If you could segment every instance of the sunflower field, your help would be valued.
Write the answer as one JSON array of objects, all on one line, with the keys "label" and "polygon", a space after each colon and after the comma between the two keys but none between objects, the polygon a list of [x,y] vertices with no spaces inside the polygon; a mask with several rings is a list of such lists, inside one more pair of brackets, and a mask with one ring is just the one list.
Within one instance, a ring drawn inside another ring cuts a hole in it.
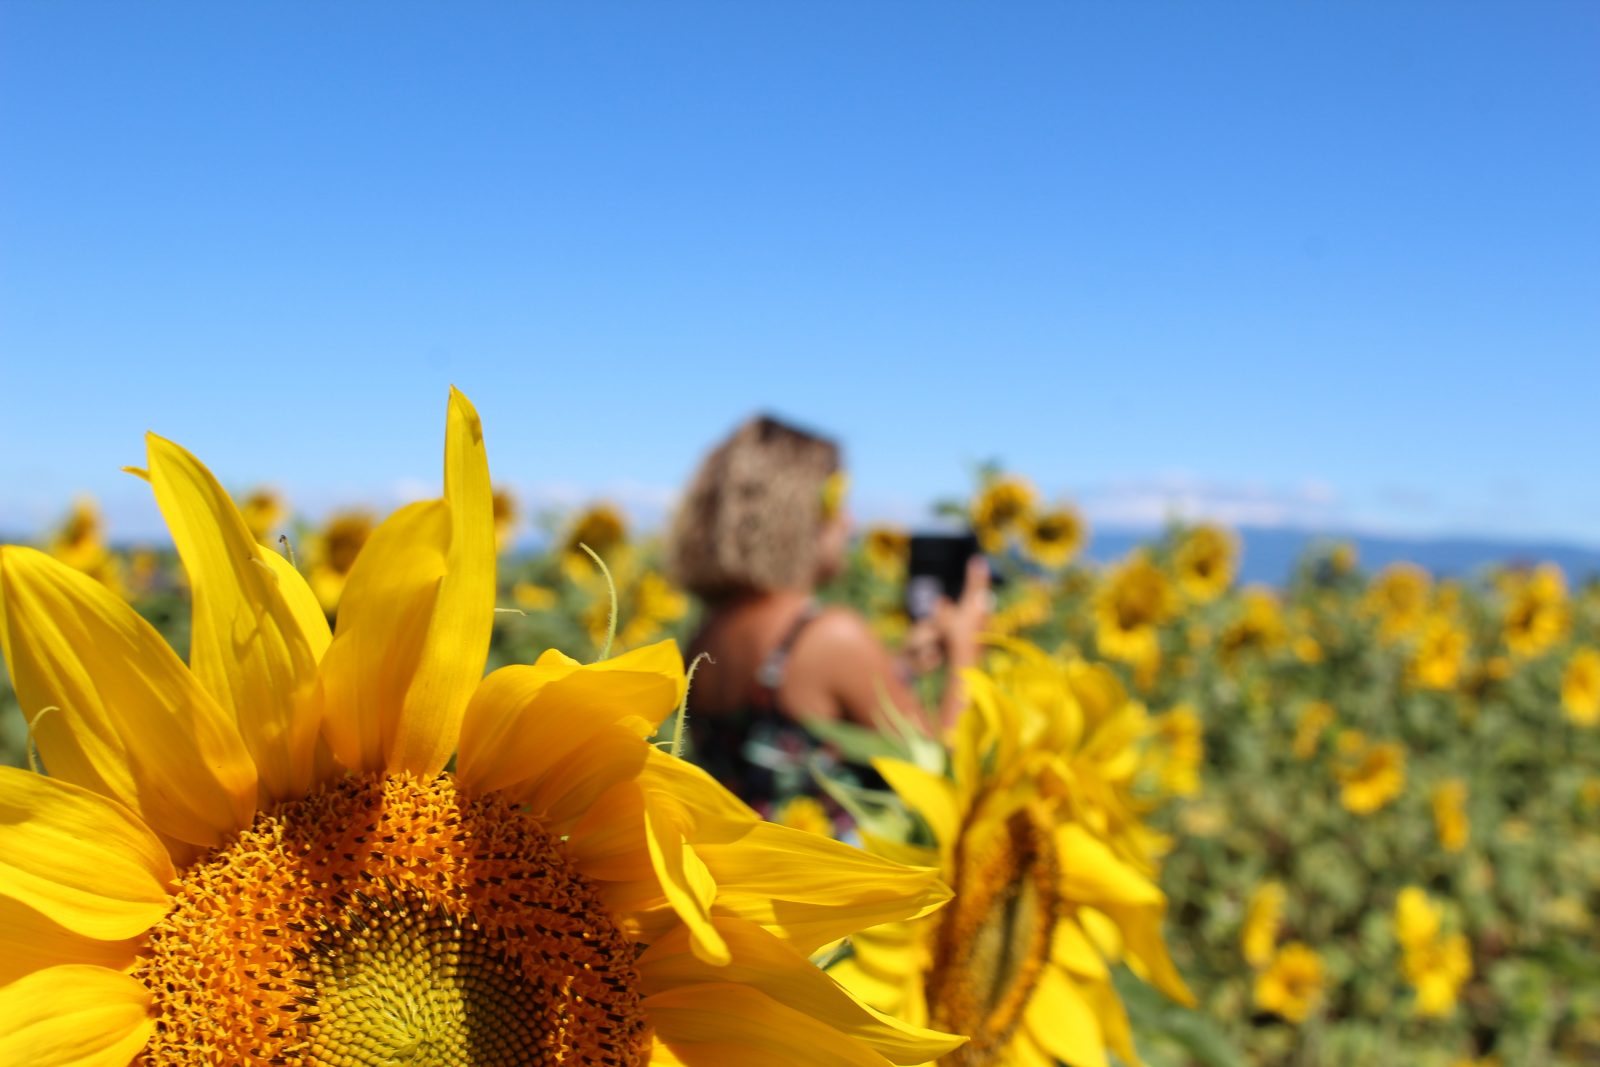
[{"label": "sunflower field", "polygon": [[[832,979],[787,978],[783,993],[811,1014],[784,1038],[813,1051],[771,1052],[770,1062],[1126,1065],[1574,1065],[1600,1062],[1600,593],[1544,564],[1442,579],[1407,564],[1368,573],[1350,546],[1331,542],[1307,554],[1284,587],[1240,586],[1238,538],[1216,525],[1173,526],[1112,564],[1087,563],[1088,524],[1070,504],[1044,505],[1025,479],[988,470],[971,498],[941,506],[973,527],[1001,575],[984,666],[969,678],[971,708],[949,738],[834,736],[834,743],[873,758],[889,789],[827,783],[860,827],[850,843],[721,862],[712,818],[737,819],[713,797],[685,824],[683,851],[725,885],[697,921],[664,873],[665,903],[631,889],[626,937],[653,941],[639,958],[649,1027],[685,1036],[644,1063],[734,1064],[760,1037],[702,1033],[734,1022],[699,1019],[688,991],[727,997],[730,1016],[776,989],[751,960],[806,955]],[[660,547],[609,504],[532,518],[544,548],[531,554],[508,547],[529,522],[507,492],[491,501],[500,554],[488,669],[534,670],[556,649],[581,662],[621,663],[691,634],[695,607],[662,573]],[[190,580],[173,549],[113,547],[91,501],[80,501],[39,549],[127,601],[186,660],[193,645]],[[355,509],[310,526],[266,489],[239,497],[237,512],[262,550],[281,551],[323,612],[335,619],[355,563],[388,525]],[[826,594],[861,611],[889,644],[903,637],[907,531],[875,526],[859,533],[847,571]],[[839,920],[816,916],[784,928],[759,902],[760,866],[804,855],[839,884],[906,885],[903,904],[858,889]],[[52,763],[41,724],[59,707],[31,708],[0,680],[0,764]],[[464,732],[457,780],[494,780],[492,745],[470,748]],[[776,816],[788,831],[831,829],[814,804],[798,799]],[[657,752],[682,750],[671,698],[652,719]],[[901,867],[935,871],[954,897],[937,909],[931,891]],[[721,956],[741,977],[712,986],[704,962]],[[814,1022],[849,1015],[826,998],[848,996],[862,1023]],[[501,1051],[449,1062],[532,1063]],[[561,832],[579,840],[601,802]],[[669,906],[688,918],[670,929],[653,917]],[[437,800],[410,787],[403,801],[421,810]],[[626,866],[594,848],[593,871]],[[681,772],[660,768],[645,797]]]}]

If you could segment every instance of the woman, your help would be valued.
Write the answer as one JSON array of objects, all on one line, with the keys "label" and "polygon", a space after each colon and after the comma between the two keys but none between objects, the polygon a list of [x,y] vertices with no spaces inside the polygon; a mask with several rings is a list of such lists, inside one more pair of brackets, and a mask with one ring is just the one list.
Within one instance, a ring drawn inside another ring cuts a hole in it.
[{"label": "woman", "polygon": [[696,761],[766,815],[780,798],[814,792],[808,762],[823,747],[805,727],[808,722],[840,720],[875,728],[884,723],[884,701],[931,732],[952,722],[963,704],[959,670],[977,661],[977,638],[988,609],[988,573],[981,559],[972,561],[960,603],[942,602],[918,637],[940,646],[950,671],[939,708],[924,710],[908,687],[909,661],[890,655],[859,614],[844,607],[819,605],[814,591],[842,570],[850,534],[839,448],[834,442],[765,415],[747,421],[706,457],[693,478],[672,525],[668,565],[678,582],[701,600],[706,610],[689,652],[711,657],[694,675],[689,720]]}]

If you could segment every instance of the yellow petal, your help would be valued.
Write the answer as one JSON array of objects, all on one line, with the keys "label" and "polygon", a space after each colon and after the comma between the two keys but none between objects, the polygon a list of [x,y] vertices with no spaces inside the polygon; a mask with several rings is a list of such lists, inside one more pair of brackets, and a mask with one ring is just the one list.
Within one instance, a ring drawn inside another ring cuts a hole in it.
[{"label": "yellow petal", "polygon": [[455,749],[465,708],[484,671],[493,616],[495,561],[491,490],[479,419],[466,397],[452,389],[447,421],[444,500],[419,502],[400,509],[374,531],[355,562],[341,597],[336,634],[322,663],[324,732],[337,760],[357,772],[410,772],[426,779],[440,772]]},{"label": "yellow petal", "polygon": [[718,910],[750,919],[788,940],[799,951],[809,954],[821,946],[859,930],[887,922],[921,917],[940,907],[952,895],[933,869],[897,865],[831,839],[769,823],[757,823],[736,840],[694,840],[694,847],[718,885]]},{"label": "yellow petal", "polygon": [[121,971],[131,965],[142,943],[142,937],[113,940],[99,940],[74,933],[37,910],[7,896],[0,896],[0,986],[4,986],[28,973],[67,963],[93,964]]},{"label": "yellow petal", "polygon": [[761,821],[749,808],[697,766],[651,749],[642,779],[654,810],[670,812],[716,883],[718,911],[747,918],[788,939],[797,950],[808,954],[821,946],[869,926],[926,915],[949,899],[950,893],[932,869],[902,866],[821,836]]},{"label": "yellow petal", "polygon": [[446,566],[423,651],[388,758],[389,771],[409,771],[425,779],[440,773],[456,748],[463,714],[472,693],[483,676],[494,615],[496,568],[492,491],[481,425],[477,412],[464,395],[452,387],[447,420],[443,496],[449,507],[450,527]]},{"label": "yellow petal", "polygon": [[535,664],[504,667],[485,678],[471,697],[462,726],[457,776],[464,789],[483,793],[535,781],[576,758],[584,758],[588,742],[607,728],[631,717],[643,718],[651,730],[678,706],[684,681],[683,662],[674,642],[666,641],[587,666],[560,655],[547,653]]},{"label": "yellow petal", "polygon": [[644,812],[646,837],[650,858],[667,900],[691,935],[696,953],[708,962],[720,965],[729,962],[729,949],[711,920],[710,907],[716,896],[717,886],[705,864],[685,840],[677,823],[647,805]]},{"label": "yellow petal", "polygon": [[585,877],[599,881],[618,882],[655,879],[644,828],[644,799],[642,790],[636,782],[628,781],[615,785],[594,802],[572,828],[566,843],[568,855]]},{"label": "yellow petal", "polygon": [[646,998],[642,1005],[654,1026],[657,1037],[685,1067],[812,1067],[820,1063],[845,1067],[886,1067],[889,1061],[860,1042],[746,985],[708,983],[671,989]]},{"label": "yellow petal", "polygon": [[95,938],[118,939],[139,935],[160,919],[168,908],[167,886],[176,875],[166,852],[154,835],[126,807],[83,788],[17,768],[0,767],[0,894],[37,909],[75,933]]},{"label": "yellow petal", "polygon": [[960,834],[961,814],[954,785],[946,778],[932,774],[909,762],[887,758],[877,758],[872,765],[906,804],[926,821],[943,849],[953,847]]},{"label": "yellow petal", "polygon": [[1104,1036],[1090,1004],[1062,971],[1047,966],[1041,973],[1025,1018],[1027,1032],[1047,1053],[1071,1067],[1107,1067]]},{"label": "yellow petal", "polygon": [[919,1064],[935,1059],[964,1043],[961,1037],[909,1025],[868,1008],[807,959],[758,926],[747,921],[719,915],[712,920],[731,951],[731,962],[724,966],[708,966],[691,951],[689,931],[680,927],[654,942],[638,960],[641,989],[647,994],[709,982],[730,982],[748,986],[865,1044],[895,1064]]},{"label": "yellow petal", "polygon": [[93,965],[73,964],[36,971],[0,988],[0,1063],[45,1067],[128,1067],[154,1032],[154,1021],[148,1014],[149,993],[141,983],[125,974]]},{"label": "yellow petal", "polygon": [[34,726],[39,749],[49,773],[123,802],[160,834],[196,845],[212,846],[253,820],[257,791],[256,771],[233,719],[208,695],[151,625],[98,582],[34,550],[10,545],[0,549],[0,641],[22,709]]},{"label": "yellow petal", "polygon": [[445,569],[450,525],[448,506],[438,500],[417,502],[399,509],[375,529],[355,561],[341,600],[335,636],[322,661],[322,730],[336,760],[355,773],[382,773],[388,770],[387,756],[413,679],[418,669]]},{"label": "yellow petal", "polygon": [[1052,934],[1051,959],[1076,977],[1088,979],[1105,979],[1109,977],[1109,970],[1103,958],[1095,948],[1074,917],[1064,914],[1055,926]]},{"label": "yellow petal", "polygon": [[326,621],[320,610],[310,619],[290,605],[298,590],[287,582],[272,560],[282,558],[258,545],[231,499],[207,468],[180,446],[151,433],[147,437],[150,482],[188,576],[192,594],[191,670],[218,703],[233,713],[258,770],[263,802],[302,797],[309,789],[318,728],[316,701],[317,660],[329,641]]},{"label": "yellow petal", "polygon": [[1103,842],[1092,835],[1080,824],[1070,823],[1057,828],[1056,839],[1061,876],[1061,889],[1066,899],[1099,907],[1110,904],[1158,905],[1164,902],[1164,897],[1155,885],[1119,857]]}]

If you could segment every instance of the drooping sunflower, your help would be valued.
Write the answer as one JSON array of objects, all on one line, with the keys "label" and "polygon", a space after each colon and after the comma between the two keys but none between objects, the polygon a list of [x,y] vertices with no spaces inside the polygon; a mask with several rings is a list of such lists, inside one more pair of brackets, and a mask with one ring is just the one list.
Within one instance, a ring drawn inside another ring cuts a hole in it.
[{"label": "drooping sunflower", "polygon": [[1021,477],[999,476],[988,480],[973,499],[970,506],[970,520],[985,552],[998,552],[1003,550],[1008,540],[1032,513],[1037,495],[1032,485]]},{"label": "drooping sunflower", "polygon": [[1150,836],[1139,827],[1127,785],[1138,769],[1136,742],[1147,730],[1143,709],[1129,701],[1107,668],[1058,661],[1021,642],[1005,642],[1014,659],[966,676],[971,703],[954,730],[948,774],[937,774],[904,760],[878,760],[876,765],[902,800],[925,821],[933,842],[915,845],[866,835],[868,847],[907,862],[937,864],[956,897],[938,916],[868,929],[850,939],[852,953],[831,971],[872,1006],[910,1022],[969,1034],[971,1041],[938,1061],[944,1067],[1042,1065],[1058,1061],[1077,1067],[1102,1067],[1108,1048],[1128,1062],[1136,1062],[1128,1020],[1111,982],[1110,964],[1121,959],[1175,1000],[1192,999],[1166,952],[1160,929],[1167,901],[1149,876]]},{"label": "drooping sunflower", "polygon": [[1076,509],[1067,505],[1061,505],[1032,515],[1022,523],[1022,543],[1027,556],[1039,565],[1052,570],[1065,566],[1082,550],[1088,539],[1088,524]]},{"label": "drooping sunflower", "polygon": [[1237,542],[1229,531],[1219,526],[1204,524],[1195,527],[1186,533],[1176,549],[1174,562],[1180,588],[1189,599],[1197,603],[1209,603],[1224,594],[1232,582],[1237,568],[1238,556]]},{"label": "drooping sunflower", "polygon": [[863,925],[922,915],[948,895],[930,871],[905,868],[808,834],[766,824],[698,770],[644,740],[682,697],[683,663],[670,642],[587,666],[554,652],[482,677],[494,604],[494,545],[488,471],[478,417],[463,396],[451,394],[443,497],[405,506],[377,528],[354,566],[334,633],[309,587],[288,561],[256,544],[238,510],[206,468],[178,446],[151,435],[147,472],[194,590],[191,659],[187,668],[134,611],[91,580],[29,548],[0,548],[0,644],[48,774],[0,769],[0,1062],[103,1067],[211,1064],[388,1065],[678,1064],[687,1065],[922,1062],[959,1042],[874,1015],[808,962],[807,954]]}]

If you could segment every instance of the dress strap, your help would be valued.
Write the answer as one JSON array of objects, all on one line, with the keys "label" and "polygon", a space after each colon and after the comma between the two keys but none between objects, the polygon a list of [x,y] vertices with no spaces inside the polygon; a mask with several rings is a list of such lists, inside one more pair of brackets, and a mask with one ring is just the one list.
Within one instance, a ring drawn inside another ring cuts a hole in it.
[{"label": "dress strap", "polygon": [[755,675],[755,687],[769,705],[775,705],[776,695],[784,680],[788,663],[794,646],[805,627],[822,613],[822,605],[814,600],[808,600],[779,643],[762,662]]}]

